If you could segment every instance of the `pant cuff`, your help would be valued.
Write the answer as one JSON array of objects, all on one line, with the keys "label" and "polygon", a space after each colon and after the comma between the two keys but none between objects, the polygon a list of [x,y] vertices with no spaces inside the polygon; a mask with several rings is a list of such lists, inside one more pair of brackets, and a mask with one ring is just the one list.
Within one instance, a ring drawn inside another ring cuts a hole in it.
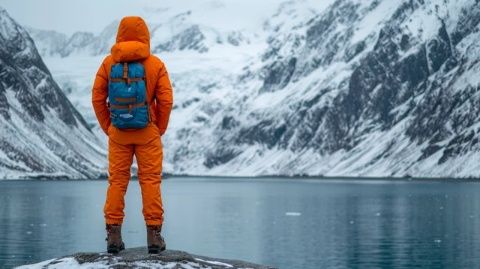
[{"label": "pant cuff", "polygon": [[156,225],[154,226],[162,225],[163,223],[163,221],[159,220],[147,220],[145,221],[147,226]]},{"label": "pant cuff", "polygon": [[109,225],[121,225],[123,222],[123,220],[116,220],[110,219],[106,219],[106,224]]}]

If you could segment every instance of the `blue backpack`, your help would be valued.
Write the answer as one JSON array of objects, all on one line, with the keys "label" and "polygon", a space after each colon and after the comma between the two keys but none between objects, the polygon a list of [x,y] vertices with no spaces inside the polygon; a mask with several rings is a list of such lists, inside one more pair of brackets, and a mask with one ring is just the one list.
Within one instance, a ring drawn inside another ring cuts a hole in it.
[{"label": "blue backpack", "polygon": [[114,126],[120,129],[140,129],[146,127],[150,120],[149,109],[146,93],[146,88],[145,71],[144,66],[140,63],[136,62],[126,63],[127,62],[114,64],[111,68],[108,89],[109,106],[111,117],[111,121]]}]

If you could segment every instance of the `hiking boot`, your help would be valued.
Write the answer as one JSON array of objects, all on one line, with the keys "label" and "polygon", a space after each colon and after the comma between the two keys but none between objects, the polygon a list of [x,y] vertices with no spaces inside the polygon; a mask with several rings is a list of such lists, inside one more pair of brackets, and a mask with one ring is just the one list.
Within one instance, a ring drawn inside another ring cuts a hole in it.
[{"label": "hiking boot", "polygon": [[122,240],[121,231],[121,225],[106,224],[107,238],[106,237],[107,244],[107,252],[110,253],[116,254],[120,251],[125,249],[125,246]]},{"label": "hiking boot", "polygon": [[166,250],[166,244],[161,234],[162,225],[147,225],[147,239],[148,253],[151,254],[157,254],[162,251]]}]

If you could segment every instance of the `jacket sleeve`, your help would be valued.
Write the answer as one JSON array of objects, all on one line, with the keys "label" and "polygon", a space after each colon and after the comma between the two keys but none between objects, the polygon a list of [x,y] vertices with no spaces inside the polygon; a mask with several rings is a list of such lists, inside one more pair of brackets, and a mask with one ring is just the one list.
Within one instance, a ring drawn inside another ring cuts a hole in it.
[{"label": "jacket sleeve", "polygon": [[163,63],[162,63],[160,68],[157,82],[155,92],[155,97],[157,102],[156,111],[157,125],[160,132],[160,136],[164,134],[167,128],[172,107],[173,101],[173,93],[172,88],[167,70]]},{"label": "jacket sleeve", "polygon": [[107,130],[111,123],[110,116],[110,112],[107,105],[108,91],[108,82],[107,73],[105,67],[105,61],[104,61],[97,72],[95,80],[92,91],[92,104],[98,121],[103,131],[107,134]]}]

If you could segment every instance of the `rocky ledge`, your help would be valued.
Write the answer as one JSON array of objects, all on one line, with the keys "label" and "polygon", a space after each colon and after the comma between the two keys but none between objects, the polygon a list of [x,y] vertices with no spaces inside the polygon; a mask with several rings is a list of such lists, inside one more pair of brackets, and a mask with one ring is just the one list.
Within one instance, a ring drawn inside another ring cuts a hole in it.
[{"label": "rocky ledge", "polygon": [[188,268],[210,268],[214,269],[227,268],[241,268],[264,269],[274,269],[273,267],[255,264],[243,261],[222,259],[212,258],[203,256],[193,255],[186,252],[174,250],[167,250],[159,254],[147,254],[146,248],[140,247],[127,249],[116,255],[105,253],[79,253],[64,257],[45,261],[35,264],[28,265],[17,267],[24,269],[33,269],[40,268],[44,269],[77,268],[120,268],[124,269],[131,268],[169,268],[173,269]]}]

